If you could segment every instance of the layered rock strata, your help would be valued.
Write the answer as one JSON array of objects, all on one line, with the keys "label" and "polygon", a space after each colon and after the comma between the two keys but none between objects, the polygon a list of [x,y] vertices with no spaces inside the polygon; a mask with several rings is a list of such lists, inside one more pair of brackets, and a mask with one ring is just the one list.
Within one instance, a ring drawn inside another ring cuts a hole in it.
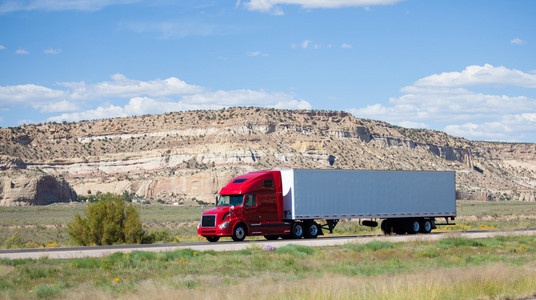
[{"label": "layered rock strata", "polygon": [[[219,189],[235,175],[255,170],[279,168],[323,168],[401,170],[456,170],[457,192],[458,198],[485,200],[514,200],[533,201],[536,188],[536,144],[520,144],[476,142],[450,136],[439,131],[407,129],[372,120],[358,119],[347,113],[322,111],[296,111],[254,108],[234,108],[215,111],[196,111],[137,117],[67,123],[50,123],[0,129],[0,175],[14,171],[30,174],[46,174],[64,180],[79,196],[97,192],[128,193],[141,197],[188,204],[213,201]],[[2,206],[18,201],[16,194],[4,192]],[[2,179],[3,191],[8,182]],[[33,204],[48,202],[36,199]]]}]

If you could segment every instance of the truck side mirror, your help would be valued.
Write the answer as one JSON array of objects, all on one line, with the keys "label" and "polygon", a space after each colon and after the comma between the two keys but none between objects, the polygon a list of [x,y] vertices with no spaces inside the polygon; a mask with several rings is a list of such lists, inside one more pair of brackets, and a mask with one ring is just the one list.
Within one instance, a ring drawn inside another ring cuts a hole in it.
[{"label": "truck side mirror", "polygon": [[217,206],[218,200],[218,196],[215,196],[215,206]]}]

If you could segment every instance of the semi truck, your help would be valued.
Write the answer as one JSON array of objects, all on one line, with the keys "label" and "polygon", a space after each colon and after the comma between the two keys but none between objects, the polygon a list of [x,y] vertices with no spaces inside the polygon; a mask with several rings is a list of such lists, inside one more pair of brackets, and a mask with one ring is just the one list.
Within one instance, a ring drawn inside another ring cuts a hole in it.
[{"label": "semi truck", "polygon": [[[386,234],[406,234],[429,233],[439,225],[447,225],[456,218],[455,187],[455,173],[450,171],[397,171],[351,170],[287,169],[251,172],[233,179],[221,189],[214,208],[204,211],[196,233],[211,242],[216,242],[222,237],[231,237],[235,241],[242,241],[248,236],[263,236],[270,241],[280,238],[315,238],[326,230],[332,233],[335,227],[341,219],[358,219],[361,225],[376,227],[381,220],[381,230]],[[441,224],[435,222],[437,218],[446,220]]]}]

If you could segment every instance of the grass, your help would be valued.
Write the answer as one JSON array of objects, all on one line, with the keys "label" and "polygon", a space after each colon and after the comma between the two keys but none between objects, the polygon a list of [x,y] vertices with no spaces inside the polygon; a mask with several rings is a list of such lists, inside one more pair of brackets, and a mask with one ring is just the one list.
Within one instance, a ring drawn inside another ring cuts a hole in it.
[{"label": "grass", "polygon": [[126,254],[118,253],[102,258],[87,258],[64,260],[42,259],[0,260],[0,298],[26,299],[88,298],[149,298],[164,299],[182,297],[197,299],[208,297],[215,299],[241,299],[245,298],[266,299],[425,299],[522,298],[536,295],[536,236],[503,237],[475,240],[460,238],[449,238],[434,242],[399,243],[373,242],[366,244],[348,244],[343,246],[314,248],[306,246],[289,245],[274,249],[266,249],[256,246],[240,251],[232,252],[196,251],[189,249],[158,253],[137,251]]},{"label": "grass", "polygon": [[[87,203],[71,203],[67,204],[61,203],[43,206],[0,207],[0,226],[61,226],[70,222],[76,213],[82,214],[87,207]],[[202,211],[211,208],[208,206],[202,210],[201,207],[191,207],[156,204],[147,205],[143,204],[138,204],[135,206],[139,209],[143,222],[149,224],[161,224],[181,222],[188,222],[199,221]]]},{"label": "grass", "polygon": [[461,200],[463,201],[457,201],[457,211],[459,215],[464,216],[489,217],[509,216],[526,215],[532,215],[536,214],[536,202],[532,203],[528,202],[510,201],[491,202],[473,201]]},{"label": "grass", "polygon": [[[72,245],[67,230],[67,225],[73,218],[76,213],[82,214],[88,205],[84,203],[66,203],[44,206],[0,207],[0,248],[7,248],[12,244],[17,248],[55,247]],[[155,204],[148,205],[142,204],[135,205],[139,210],[142,222],[148,231],[155,232],[158,238],[156,242],[200,241],[196,236],[196,230],[202,211],[201,207],[190,207]],[[9,241],[14,239],[17,241]],[[205,210],[211,207],[206,207]]]},{"label": "grass", "polygon": [[[0,207],[0,248],[16,247],[47,247],[68,246],[72,245],[68,235],[66,225],[72,220],[75,213],[82,213],[88,204],[83,203],[72,203],[70,204],[56,204],[45,206],[7,207]],[[457,201],[458,217],[456,221],[457,225],[438,227],[442,231],[502,229],[510,229],[536,227],[536,203],[531,203],[511,201],[495,202],[463,201]],[[157,242],[171,242],[204,241],[204,239],[196,236],[196,230],[202,211],[201,207],[189,207],[155,204],[137,204],[142,222],[147,230],[154,233],[157,238]],[[380,229],[361,226],[357,220],[341,220],[335,229],[334,235],[348,235],[381,234]],[[211,207],[207,206],[204,210]]]}]

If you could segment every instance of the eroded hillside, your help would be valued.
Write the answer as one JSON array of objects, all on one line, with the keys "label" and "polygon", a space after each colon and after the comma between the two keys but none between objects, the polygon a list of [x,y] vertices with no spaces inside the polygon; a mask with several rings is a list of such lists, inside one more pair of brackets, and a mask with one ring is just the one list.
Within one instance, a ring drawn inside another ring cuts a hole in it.
[{"label": "eroded hillside", "polygon": [[220,188],[235,175],[253,170],[280,168],[332,168],[355,169],[430,170],[456,170],[458,197],[466,199],[534,201],[536,182],[536,144],[474,142],[450,136],[439,131],[406,129],[378,121],[359,119],[345,112],[299,111],[253,108],[235,108],[214,111],[197,111],[69,123],[50,123],[0,129],[0,162],[2,186],[0,201],[4,203],[32,204],[32,200],[17,200],[13,189],[21,189],[22,177],[32,178],[39,174],[53,175],[60,182],[64,179],[80,196],[98,192],[127,193],[141,197],[186,203],[196,200],[212,201]]}]

